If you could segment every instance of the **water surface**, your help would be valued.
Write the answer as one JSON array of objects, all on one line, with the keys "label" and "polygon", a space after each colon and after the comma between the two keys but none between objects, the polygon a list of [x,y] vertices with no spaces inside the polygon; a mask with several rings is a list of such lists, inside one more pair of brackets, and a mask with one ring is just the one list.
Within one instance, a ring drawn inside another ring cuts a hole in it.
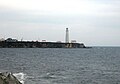
[{"label": "water surface", "polygon": [[[21,78],[23,82],[24,81],[25,81],[24,84],[120,84],[120,47],[96,47],[94,48],[87,49],[79,48],[69,48],[71,49],[63,48],[0,48],[0,72],[3,72],[8,71],[14,73],[20,80]],[[15,73],[19,73],[17,74],[16,75]]]}]

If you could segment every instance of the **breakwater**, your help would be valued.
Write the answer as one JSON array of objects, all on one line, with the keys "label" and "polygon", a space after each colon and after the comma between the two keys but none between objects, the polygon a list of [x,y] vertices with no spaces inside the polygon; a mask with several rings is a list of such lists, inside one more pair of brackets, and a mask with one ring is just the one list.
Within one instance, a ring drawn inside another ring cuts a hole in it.
[{"label": "breakwater", "polygon": [[37,42],[29,41],[23,41],[9,42],[4,41],[0,42],[0,48],[85,48],[85,45],[82,43],[64,43],[50,42],[39,42],[35,41]]}]

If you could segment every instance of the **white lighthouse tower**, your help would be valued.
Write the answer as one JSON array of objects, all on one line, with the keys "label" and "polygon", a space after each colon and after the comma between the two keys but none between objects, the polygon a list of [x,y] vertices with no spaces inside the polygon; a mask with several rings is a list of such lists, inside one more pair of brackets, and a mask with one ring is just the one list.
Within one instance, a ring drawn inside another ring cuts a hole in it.
[{"label": "white lighthouse tower", "polygon": [[66,29],[66,33],[65,42],[68,43],[69,43],[69,31],[67,27]]}]

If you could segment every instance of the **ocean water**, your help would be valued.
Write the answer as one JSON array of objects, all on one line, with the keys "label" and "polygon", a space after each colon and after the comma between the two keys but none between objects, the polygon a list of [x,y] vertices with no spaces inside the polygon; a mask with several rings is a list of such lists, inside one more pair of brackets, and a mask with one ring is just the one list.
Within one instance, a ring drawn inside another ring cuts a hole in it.
[{"label": "ocean water", "polygon": [[71,49],[63,48],[0,48],[0,72],[7,72],[5,71],[11,72],[24,84],[120,84],[120,47],[96,47],[87,49],[79,48],[69,48]]}]

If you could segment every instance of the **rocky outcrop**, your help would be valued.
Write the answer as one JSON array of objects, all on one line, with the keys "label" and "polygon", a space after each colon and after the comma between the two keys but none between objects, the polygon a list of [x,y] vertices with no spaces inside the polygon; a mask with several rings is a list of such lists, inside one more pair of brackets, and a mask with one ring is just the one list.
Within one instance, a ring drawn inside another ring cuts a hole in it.
[{"label": "rocky outcrop", "polygon": [[7,72],[3,72],[5,73],[0,73],[0,84],[23,84],[21,83],[20,83],[18,79],[12,74]]}]

